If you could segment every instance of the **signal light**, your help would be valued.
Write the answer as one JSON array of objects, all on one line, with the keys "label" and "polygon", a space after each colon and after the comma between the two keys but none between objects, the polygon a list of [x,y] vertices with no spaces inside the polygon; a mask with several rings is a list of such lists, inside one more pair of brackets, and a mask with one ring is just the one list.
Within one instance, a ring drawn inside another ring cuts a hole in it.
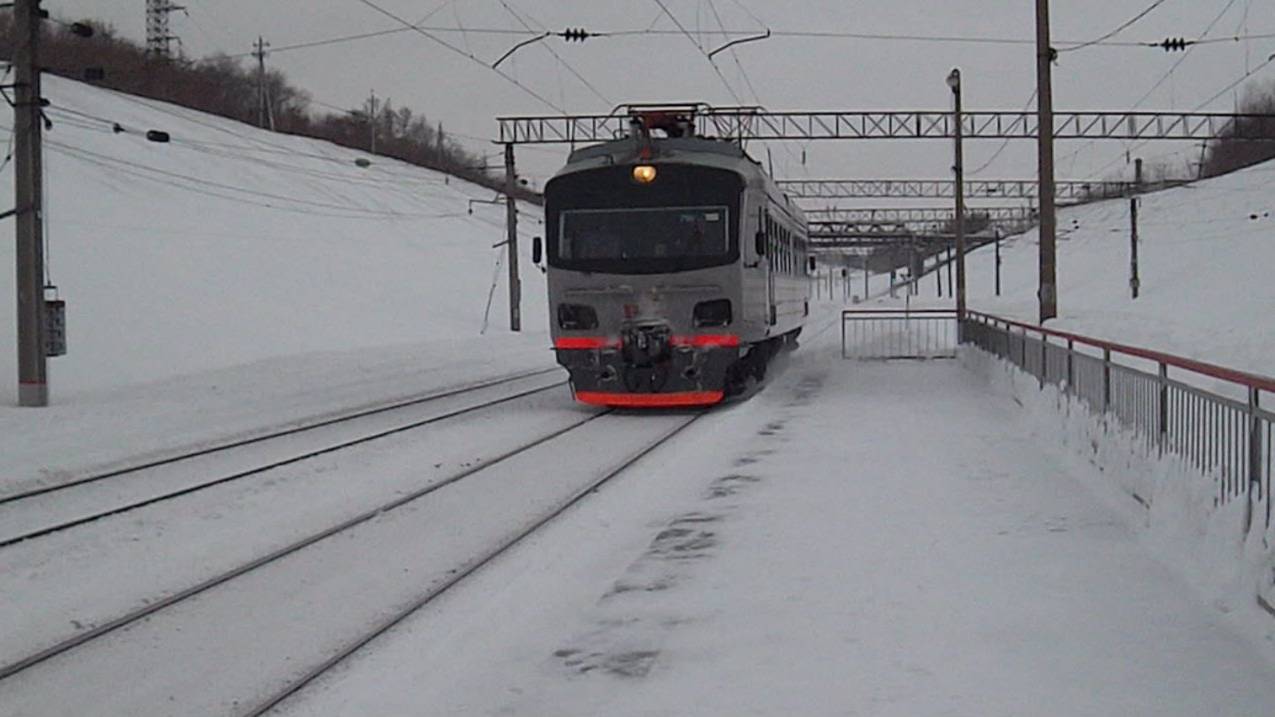
[{"label": "signal light", "polygon": [[634,180],[641,184],[650,184],[656,179],[657,173],[655,166],[651,165],[638,165],[633,168],[632,175]]}]

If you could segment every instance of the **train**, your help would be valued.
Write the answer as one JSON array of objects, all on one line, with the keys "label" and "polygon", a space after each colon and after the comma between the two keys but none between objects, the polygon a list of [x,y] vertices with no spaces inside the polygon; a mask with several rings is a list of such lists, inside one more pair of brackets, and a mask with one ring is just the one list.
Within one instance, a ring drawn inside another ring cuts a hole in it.
[{"label": "train", "polygon": [[558,363],[568,371],[574,399],[585,404],[625,408],[710,406],[747,393],[764,381],[768,364],[782,349],[793,348],[809,314],[811,258],[805,215],[738,141],[696,136],[696,106],[630,107],[627,136],[572,151],[565,166],[544,185],[545,239],[533,242],[533,258],[538,265],[545,254],[552,341]]}]

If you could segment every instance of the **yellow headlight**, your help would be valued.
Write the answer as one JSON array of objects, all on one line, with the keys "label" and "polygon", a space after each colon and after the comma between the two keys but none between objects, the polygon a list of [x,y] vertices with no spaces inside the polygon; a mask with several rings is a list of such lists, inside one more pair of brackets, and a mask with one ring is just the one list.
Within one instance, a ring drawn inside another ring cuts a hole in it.
[{"label": "yellow headlight", "polygon": [[649,184],[655,180],[657,173],[656,168],[651,165],[638,165],[633,168],[632,176],[635,181],[642,184]]}]

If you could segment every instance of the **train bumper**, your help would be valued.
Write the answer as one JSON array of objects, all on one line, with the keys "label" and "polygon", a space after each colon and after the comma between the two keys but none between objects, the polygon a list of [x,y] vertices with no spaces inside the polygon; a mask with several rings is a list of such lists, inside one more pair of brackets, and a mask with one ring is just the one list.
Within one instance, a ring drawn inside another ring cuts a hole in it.
[{"label": "train bumper", "polygon": [[578,344],[557,342],[557,361],[569,371],[576,399],[586,404],[622,407],[671,407],[712,405],[721,402],[725,396],[729,372],[744,351],[736,340],[729,342],[712,343],[686,341],[676,345],[660,361],[636,363],[627,360],[618,346],[610,344],[586,348]]},{"label": "train bumper", "polygon": [[721,390],[714,391],[697,391],[643,394],[631,393],[612,393],[592,391],[575,391],[576,401],[591,405],[631,408],[663,408],[705,406],[717,404],[723,400],[725,393]]}]

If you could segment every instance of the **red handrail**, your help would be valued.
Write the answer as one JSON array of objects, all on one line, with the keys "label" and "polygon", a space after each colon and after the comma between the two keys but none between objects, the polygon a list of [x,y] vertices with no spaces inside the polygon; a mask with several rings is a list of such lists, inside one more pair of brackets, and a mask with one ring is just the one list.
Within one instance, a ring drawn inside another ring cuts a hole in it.
[{"label": "red handrail", "polygon": [[1235,383],[1262,391],[1275,392],[1275,378],[1244,372],[1205,362],[1147,349],[1140,348],[1094,338],[1068,332],[1055,330],[1011,320],[972,310],[966,310],[967,317],[989,323],[996,323],[1066,340],[1117,353],[1132,356],[1191,371],[1203,375]]},{"label": "red handrail", "polygon": [[952,317],[956,317],[956,309],[864,309],[843,309],[842,312],[843,317],[847,315],[860,314],[874,315],[877,314],[889,314],[893,315],[904,314],[911,314],[932,315],[939,314]]}]

